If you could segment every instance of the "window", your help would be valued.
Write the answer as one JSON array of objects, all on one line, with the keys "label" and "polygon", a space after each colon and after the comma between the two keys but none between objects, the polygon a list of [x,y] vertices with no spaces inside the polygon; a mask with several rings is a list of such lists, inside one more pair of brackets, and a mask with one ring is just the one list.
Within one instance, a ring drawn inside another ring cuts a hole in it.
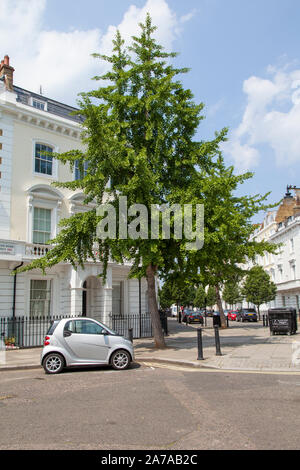
[{"label": "window", "polygon": [[65,331],[69,331],[76,334],[103,334],[107,331],[98,324],[89,320],[72,320],[68,322],[67,322],[64,329]]},{"label": "window", "polygon": [[292,239],[294,238],[290,239],[290,252],[294,252],[294,239]]},{"label": "window", "polygon": [[33,220],[33,240],[32,238],[33,243],[42,244],[46,244],[51,238],[51,209],[40,208],[38,207],[34,207]]},{"label": "window", "polygon": [[32,106],[37,109],[41,110],[45,110],[45,104],[44,102],[33,99],[32,102]]},{"label": "window", "polygon": [[37,143],[35,145],[35,157],[34,168],[36,173],[39,173],[52,176],[53,174],[53,157],[50,155],[45,154],[47,153],[51,153],[53,152],[53,148],[43,144]]},{"label": "window", "polygon": [[86,176],[88,167],[88,163],[86,160],[83,164],[83,174],[82,171],[80,169],[79,160],[77,160],[76,159],[74,168],[75,170],[75,180],[79,180]]},{"label": "window", "polygon": [[45,316],[50,315],[51,291],[51,280],[30,280],[30,317]]},{"label": "window", "polygon": [[295,261],[291,261],[293,262],[290,262],[291,278],[291,280],[296,280],[296,268]]},{"label": "window", "polygon": [[279,277],[278,281],[281,282],[282,282],[283,278],[283,272],[282,265],[278,265],[278,269]]}]

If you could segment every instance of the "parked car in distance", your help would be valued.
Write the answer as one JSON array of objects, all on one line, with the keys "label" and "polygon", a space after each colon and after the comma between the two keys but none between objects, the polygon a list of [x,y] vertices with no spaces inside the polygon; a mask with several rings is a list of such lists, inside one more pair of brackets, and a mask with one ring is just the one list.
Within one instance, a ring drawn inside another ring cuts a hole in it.
[{"label": "parked car in distance", "polygon": [[61,372],[65,367],[103,365],[110,365],[117,370],[123,370],[129,367],[130,363],[134,360],[134,351],[132,342],[118,334],[102,323],[93,319],[84,317],[72,317],[54,321],[45,336],[44,345],[41,355],[41,363],[44,369],[47,374],[56,374]]},{"label": "parked car in distance", "polygon": [[193,313],[193,310],[189,309],[188,310],[187,308],[183,310],[182,315],[182,322],[186,322],[189,315]]},{"label": "parked car in distance", "polygon": [[206,311],[207,317],[213,317],[213,311],[212,310],[208,310]]},{"label": "parked car in distance", "polygon": [[239,311],[233,310],[231,311],[230,311],[228,315],[228,319],[232,321],[236,321],[238,312]]},{"label": "parked car in distance", "polygon": [[202,315],[200,311],[193,311],[187,315],[187,321],[190,325],[190,323],[198,323],[203,325],[204,321],[203,315]]},{"label": "parked car in distance", "polygon": [[237,321],[240,322],[250,321],[257,322],[257,314],[255,309],[253,308],[244,308],[240,310],[238,310],[236,318]]},{"label": "parked car in distance", "polygon": [[224,311],[224,315],[227,317],[231,311],[232,310],[227,309],[225,310]]}]

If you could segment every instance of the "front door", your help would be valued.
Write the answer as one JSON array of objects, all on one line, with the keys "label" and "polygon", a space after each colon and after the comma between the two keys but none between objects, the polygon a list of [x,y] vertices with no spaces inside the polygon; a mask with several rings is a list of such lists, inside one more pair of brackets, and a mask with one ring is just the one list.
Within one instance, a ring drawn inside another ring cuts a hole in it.
[{"label": "front door", "polygon": [[94,321],[85,319],[80,319],[76,320],[71,320],[66,323],[64,330],[64,340],[70,353],[74,358],[74,360],[78,360],[82,362],[106,362],[109,352],[110,345],[109,336],[104,334],[105,330],[101,326],[101,325]]}]

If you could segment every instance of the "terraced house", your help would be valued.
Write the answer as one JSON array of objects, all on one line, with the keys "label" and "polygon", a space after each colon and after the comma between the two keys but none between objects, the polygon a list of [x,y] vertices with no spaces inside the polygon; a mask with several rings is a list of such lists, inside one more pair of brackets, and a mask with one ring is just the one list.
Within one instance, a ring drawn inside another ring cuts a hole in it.
[{"label": "terraced house", "polygon": [[84,194],[64,189],[59,190],[50,184],[54,181],[68,181],[79,177],[79,169],[75,167],[73,174],[68,166],[62,165],[44,152],[63,152],[76,148],[83,149],[80,137],[82,122],[80,116],[70,114],[75,108],[24,89],[14,84],[14,69],[10,64],[9,57],[5,56],[0,65],[0,317],[7,316],[16,317],[24,315],[30,317],[50,315],[84,315],[101,318],[104,322],[109,323],[110,315],[144,314],[147,310],[147,288],[145,280],[128,279],[129,265],[109,264],[107,279],[105,285],[98,276],[102,269],[101,262],[87,262],[83,269],[75,271],[71,265],[62,263],[51,269],[44,275],[39,271],[31,271],[12,276],[11,271],[21,264],[25,265],[35,258],[44,255],[50,246],[45,243],[57,234],[59,220],[77,212],[89,210],[93,205],[84,206]]},{"label": "terraced house", "polygon": [[[261,310],[266,310],[271,307],[289,307],[296,308],[298,312],[300,308],[300,188],[288,186],[283,199],[277,210],[273,210],[266,213],[263,221],[252,236],[256,241],[266,240],[275,244],[281,244],[281,247],[277,255],[267,253],[263,256],[257,256],[256,263],[263,267],[277,287],[277,292],[276,299],[268,305],[261,306]],[[248,268],[251,268],[253,264],[250,262]]]}]

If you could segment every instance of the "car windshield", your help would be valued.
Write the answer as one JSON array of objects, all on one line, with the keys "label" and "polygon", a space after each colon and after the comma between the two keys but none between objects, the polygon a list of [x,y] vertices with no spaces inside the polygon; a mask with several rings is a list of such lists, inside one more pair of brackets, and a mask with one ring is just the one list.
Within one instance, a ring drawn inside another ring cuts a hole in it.
[{"label": "car windshield", "polygon": [[107,330],[111,335],[117,336],[121,336],[121,335],[109,327],[103,323],[101,321],[101,323],[99,322],[101,326]]}]

